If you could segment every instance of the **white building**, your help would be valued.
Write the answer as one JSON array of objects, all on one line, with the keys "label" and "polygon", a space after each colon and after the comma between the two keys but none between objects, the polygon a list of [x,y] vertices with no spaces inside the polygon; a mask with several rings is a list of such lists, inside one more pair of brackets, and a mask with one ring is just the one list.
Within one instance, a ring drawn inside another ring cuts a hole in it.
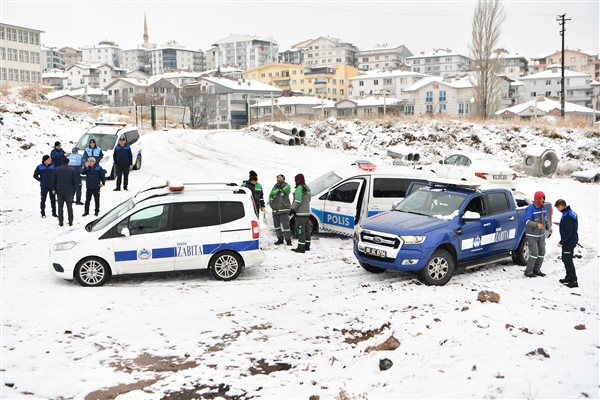
[{"label": "white building", "polygon": [[322,37],[303,42],[303,65],[308,66],[318,66],[339,64],[343,64],[352,66],[356,66],[356,56],[359,50],[357,47],[349,43],[343,42],[337,38]]},{"label": "white building", "polygon": [[120,68],[116,68],[111,65],[104,63],[99,64],[97,63],[90,65],[76,63],[68,66],[65,70],[67,77],[65,84],[65,89],[70,90],[84,87],[93,88],[103,88],[109,84],[115,79],[119,77],[124,76],[127,71]]},{"label": "white building", "polygon": [[0,84],[8,83],[9,86],[24,86],[41,83],[41,76],[42,68],[40,36],[43,31],[12,25],[2,23],[0,26],[0,52],[1,56],[0,73]]},{"label": "white building", "polygon": [[501,65],[501,69],[499,73],[514,81],[519,80],[523,76],[527,75],[528,71],[528,62],[526,58],[517,54],[506,54],[500,58]]},{"label": "white building", "polygon": [[344,99],[332,104],[313,107],[318,112],[323,112],[323,116],[326,118],[332,116],[340,118],[357,117],[368,117],[382,115],[392,114],[395,107],[399,104],[400,100],[396,99],[379,96],[380,97],[370,97],[362,99]]},{"label": "white building", "polygon": [[[545,98],[533,100],[497,111],[495,115],[503,119],[512,119],[516,118],[523,119],[532,119],[549,115],[550,116],[561,116],[561,105],[560,101]],[[568,102],[565,102],[565,116],[577,116],[591,122],[594,114],[594,110],[583,106]]]},{"label": "white building", "polygon": [[135,101],[139,105],[161,104],[165,103],[170,105],[176,103],[176,98],[178,93],[178,89],[175,85],[160,77],[153,77],[146,80],[140,80],[132,78],[118,78],[111,82],[105,89],[107,91],[109,104],[116,107],[133,105]]},{"label": "white building", "polygon": [[437,76],[455,76],[466,73],[469,68],[470,59],[465,56],[448,49],[438,49],[430,53],[426,53],[422,52],[418,55],[407,57],[407,62],[411,67],[413,72],[425,73],[425,74]]},{"label": "white building", "polygon": [[403,45],[393,46],[383,45],[378,45],[372,48],[368,48],[360,49],[356,56],[357,57],[358,69],[364,71],[369,70],[389,68],[390,69],[401,69],[401,67],[407,63],[407,57],[414,55]]},{"label": "white building", "polygon": [[399,98],[403,89],[412,85],[428,75],[408,71],[394,70],[380,70],[378,71],[371,71],[361,75],[354,77],[348,79],[350,83],[348,90],[348,98],[357,98],[381,94],[386,92],[386,96]]},{"label": "white building", "polygon": [[250,35],[231,35],[228,37],[220,40],[213,44],[211,49],[207,51],[207,68],[212,69],[226,66],[237,67],[245,70],[272,63],[276,63],[278,59],[278,44],[273,38],[262,38],[258,36]]},{"label": "white building", "polygon": [[61,69],[65,67],[64,56],[62,52],[58,49],[54,47],[41,47],[41,59],[43,71],[48,71],[54,69]]},{"label": "white building", "polygon": [[42,84],[46,87],[51,87],[55,91],[64,89],[66,81],[68,77],[67,73],[66,73],[61,69],[52,69],[42,73]]},{"label": "white building", "polygon": [[452,80],[447,81],[440,77],[426,77],[402,91],[402,102],[405,115],[426,115],[446,114],[456,116],[466,116],[471,114],[472,103],[475,93],[474,86],[470,77]]},{"label": "white building", "polygon": [[[560,100],[561,82],[561,70],[560,65],[551,65],[544,71],[519,78],[523,83],[522,92],[518,95],[525,101],[533,100],[540,96]],[[591,107],[592,101],[591,78],[590,74],[583,73],[565,70],[565,101],[586,107]]]},{"label": "white building", "polygon": [[168,72],[187,70],[188,71],[203,71],[203,66],[204,54],[202,51],[190,50],[179,44],[177,42],[171,41],[158,48],[147,50],[148,58],[150,69],[148,72],[151,75],[156,75]]},{"label": "white building", "polygon": [[334,102],[326,99],[309,96],[293,96],[289,97],[280,97],[271,99],[269,98],[259,101],[255,105],[251,106],[253,118],[257,118],[267,119],[278,116],[284,116],[288,117],[299,116],[311,116],[317,114],[316,106],[332,106]]},{"label": "white building", "polygon": [[134,49],[122,50],[120,53],[121,65],[123,69],[130,70],[138,70],[143,72],[149,75],[151,67],[148,55],[148,49],[144,48],[136,48]]},{"label": "white building", "polygon": [[82,62],[86,64],[106,64],[117,67],[120,67],[120,53],[121,49],[119,47],[111,45],[97,45],[92,47],[85,47],[81,49],[82,53]]}]

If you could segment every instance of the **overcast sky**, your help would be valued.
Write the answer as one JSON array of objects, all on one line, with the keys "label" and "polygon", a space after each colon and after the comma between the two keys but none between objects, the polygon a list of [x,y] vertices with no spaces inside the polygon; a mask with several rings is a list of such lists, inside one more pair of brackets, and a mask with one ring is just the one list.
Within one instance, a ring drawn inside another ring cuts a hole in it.
[{"label": "overcast sky", "polygon": [[[403,44],[414,54],[431,51],[435,48],[448,48],[468,56],[473,12],[476,4],[476,0],[402,1],[218,1],[55,1],[1,0],[1,22],[46,31],[42,36],[42,45],[57,47],[69,46],[74,47],[91,46],[105,39],[115,41],[122,49],[135,48],[142,42],[144,12],[147,17],[150,41],[160,45],[173,39],[188,48],[207,50],[212,44],[232,33],[270,36],[278,42],[280,52],[306,39],[322,36],[336,37],[364,48],[386,43],[393,45]],[[525,1],[504,0],[505,17],[501,45],[513,54],[517,53],[529,58],[547,54],[560,49],[561,43],[557,15],[565,13],[571,20],[566,23],[566,48],[598,53],[600,39],[599,0]]]}]

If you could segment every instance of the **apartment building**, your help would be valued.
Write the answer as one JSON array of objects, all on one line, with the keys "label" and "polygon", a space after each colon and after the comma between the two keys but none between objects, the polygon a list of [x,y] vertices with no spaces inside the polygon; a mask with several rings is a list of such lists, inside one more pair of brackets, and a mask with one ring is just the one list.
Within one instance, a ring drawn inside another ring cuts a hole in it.
[{"label": "apartment building", "polygon": [[59,49],[59,50],[63,55],[64,65],[66,66],[68,65],[82,62],[83,58],[82,57],[82,52],[81,50],[70,47],[64,47]]},{"label": "apartment building", "polygon": [[[598,54],[588,53],[577,50],[565,49],[565,69],[581,73],[588,74],[595,79],[600,79],[600,62]],[[562,60],[562,55],[561,51],[557,51],[548,55],[544,55],[539,57],[533,58],[531,65],[531,72],[536,73],[545,71],[550,65],[561,64]]]},{"label": "apartment building", "polygon": [[165,103],[168,105],[176,104],[178,92],[178,88],[172,83],[161,77],[152,77],[148,79],[140,80],[133,78],[127,78],[121,77],[114,80],[104,88],[108,95],[108,101],[111,106],[117,107],[133,105],[135,103],[139,105],[161,104]]},{"label": "apartment building", "polygon": [[240,68],[244,70],[255,68],[260,66],[277,62],[278,58],[278,44],[273,38],[263,38],[253,35],[231,35],[226,38],[221,39],[212,45],[211,49],[207,51],[207,68],[210,69],[227,66]]},{"label": "apartment building", "polygon": [[510,79],[514,81],[518,80],[521,77],[527,75],[528,71],[528,62],[526,58],[517,54],[506,54],[500,58],[501,66],[501,70],[499,74],[505,76]]},{"label": "apartment building", "polygon": [[122,50],[120,53],[121,64],[122,68],[129,70],[138,70],[143,72],[147,74],[151,74],[151,68],[149,58],[148,49],[144,48],[137,48],[133,49]]},{"label": "apartment building", "polygon": [[315,39],[309,40],[302,43],[303,55],[304,60],[302,64],[309,67],[320,66],[325,66],[341,64],[355,67],[357,65],[356,61],[356,57],[359,50],[355,45],[341,41],[340,39],[321,36]]},{"label": "apartment building", "polygon": [[42,67],[44,72],[54,69],[61,69],[65,66],[63,53],[58,49],[54,47],[41,47],[41,55]]},{"label": "apartment building", "polygon": [[302,49],[291,49],[286,51],[278,53],[278,63],[283,64],[292,64],[303,65],[303,53]]},{"label": "apartment building", "polygon": [[398,70],[381,70],[379,71],[372,71],[350,78],[349,79],[348,98],[363,98],[368,96],[379,95],[385,93],[386,96],[393,98],[400,98],[403,89],[412,85],[428,75],[414,72]]},{"label": "apartment building", "polygon": [[469,68],[470,59],[467,57],[449,49],[437,49],[430,53],[426,53],[422,52],[418,55],[407,57],[407,61],[413,72],[417,72],[435,76],[457,76],[466,72]]},{"label": "apartment building", "polygon": [[152,76],[169,72],[186,70],[189,71],[202,71],[204,68],[204,53],[201,51],[191,50],[187,49],[175,42],[168,42],[161,47],[147,50],[150,68],[149,72]]},{"label": "apartment building", "polygon": [[401,67],[407,63],[407,57],[414,55],[404,45],[390,46],[387,43],[382,45],[378,45],[372,48],[364,48],[359,51],[356,56],[359,70],[364,71],[376,69],[401,69]]},{"label": "apartment building", "polygon": [[[542,96],[548,98],[556,100],[560,100],[561,84],[561,70],[560,65],[555,64],[550,66],[545,70],[541,72],[522,77],[519,80],[524,83],[519,96],[525,102]],[[592,107],[592,89],[591,84],[592,80],[590,74],[565,70],[565,100],[574,104],[586,107]]]},{"label": "apartment building", "polygon": [[41,57],[41,45],[40,36],[43,31],[8,24],[0,23],[0,55],[1,59],[0,70],[0,85],[7,84],[12,87],[19,86],[26,86],[34,84],[41,84],[41,75],[43,67]]},{"label": "apartment building", "polygon": [[104,63],[87,65],[87,64],[78,63],[67,66],[65,70],[67,77],[65,84],[65,89],[70,90],[86,87],[103,89],[114,80],[125,75],[127,71],[125,69],[117,68],[109,64]]},{"label": "apartment building", "polygon": [[279,88],[288,91],[296,91],[308,96],[316,96],[335,101],[340,100],[348,96],[349,79],[358,75],[358,70],[354,67],[342,64],[329,66],[320,66],[308,67],[292,64],[271,64],[244,71],[243,76],[247,79],[256,80]]},{"label": "apartment building", "polygon": [[414,84],[402,90],[402,100],[403,110],[405,115],[428,115],[445,114],[459,116],[469,116],[472,112],[472,100],[475,94],[474,86],[470,77],[465,77],[460,79],[446,80],[440,77],[426,77]]},{"label": "apartment building", "polygon": [[66,73],[61,69],[52,69],[42,73],[42,85],[45,87],[51,87],[53,91],[63,90],[65,86],[65,83],[68,77],[67,73]]},{"label": "apartment building", "polygon": [[121,49],[114,45],[101,44],[91,47],[85,47],[81,49],[82,53],[82,62],[86,64],[106,64],[117,67],[120,67],[120,53]]}]

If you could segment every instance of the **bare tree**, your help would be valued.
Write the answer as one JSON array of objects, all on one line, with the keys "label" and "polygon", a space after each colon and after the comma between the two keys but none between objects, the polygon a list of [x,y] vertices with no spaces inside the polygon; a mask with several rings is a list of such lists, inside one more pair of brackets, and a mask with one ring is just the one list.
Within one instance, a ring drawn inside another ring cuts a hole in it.
[{"label": "bare tree", "polygon": [[190,113],[190,124],[192,128],[208,128],[209,123],[215,120],[217,113],[217,95],[213,92],[201,90],[200,86],[189,86],[181,89],[180,100],[181,105],[187,107]]},{"label": "bare tree", "polygon": [[505,20],[505,13],[500,0],[478,0],[473,16],[472,27],[472,42],[470,46],[472,68],[475,76],[475,99],[474,108],[475,114],[488,118],[496,109],[499,100],[501,87],[499,75],[501,64],[500,58],[503,52],[498,48],[503,24]]}]

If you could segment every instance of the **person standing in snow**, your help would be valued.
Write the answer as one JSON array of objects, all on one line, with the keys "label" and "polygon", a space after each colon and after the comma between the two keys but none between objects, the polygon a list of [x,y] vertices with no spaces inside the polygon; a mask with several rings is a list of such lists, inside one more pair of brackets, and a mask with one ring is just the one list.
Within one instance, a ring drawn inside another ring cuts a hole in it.
[{"label": "person standing in snow", "polygon": [[98,217],[100,206],[100,189],[105,185],[105,174],[103,169],[96,162],[95,157],[89,157],[87,162],[84,167],[82,174],[86,176],[86,197],[83,217],[89,215],[90,204],[92,196],[94,197],[95,207],[94,215]]},{"label": "person standing in snow", "polygon": [[527,265],[524,275],[528,277],[544,276],[547,275],[541,272],[541,268],[544,260],[545,252],[545,239],[547,234],[548,238],[552,233],[551,222],[551,218],[548,211],[544,210],[545,196],[543,192],[539,191],[534,194],[534,202],[528,206],[525,213],[525,224],[526,238],[530,253],[529,257],[527,261]]},{"label": "person standing in snow", "polygon": [[113,154],[115,168],[116,180],[116,187],[113,191],[120,191],[122,179],[123,179],[123,188],[126,192],[128,189],[128,179],[129,171],[133,166],[133,156],[130,147],[126,144],[126,140],[124,136],[121,136],[116,147],[115,148]]},{"label": "person standing in snow", "polygon": [[42,158],[42,163],[36,167],[33,176],[36,180],[40,182],[40,198],[41,196],[40,206],[42,219],[46,217],[45,210],[46,197],[49,195],[52,212],[52,217],[57,217],[56,210],[56,200],[55,195],[52,190],[52,183],[54,171],[54,166],[51,157],[45,154]]},{"label": "person standing in snow", "polygon": [[82,157],[82,164],[86,164],[88,160],[90,157],[94,157],[96,160],[96,164],[99,165],[103,157],[103,153],[101,148],[97,147],[96,140],[94,139],[90,139],[89,142],[88,147],[84,149]]},{"label": "person standing in snow", "polygon": [[52,159],[52,163],[56,169],[61,166],[62,166],[63,159],[70,155],[70,153],[65,153],[60,142],[56,141],[54,145],[54,147],[50,154],[50,156]]},{"label": "person standing in snow", "polygon": [[290,215],[295,216],[295,227],[298,239],[298,247],[291,250],[298,253],[303,253],[310,250],[311,238],[310,209],[311,191],[305,182],[305,178],[303,174],[299,174],[295,176],[295,183],[294,200],[290,211]]},{"label": "person standing in snow", "polygon": [[279,245],[283,244],[285,238],[285,241],[288,246],[292,245],[291,239],[289,218],[290,206],[290,196],[291,186],[285,182],[285,177],[282,173],[276,176],[277,181],[269,195],[269,203],[272,209],[273,221],[277,238],[278,239],[274,244]]},{"label": "person standing in snow", "polygon": [[64,158],[62,165],[54,170],[52,185],[54,193],[57,195],[58,205],[58,212],[59,226],[63,226],[64,218],[64,205],[67,204],[68,220],[69,227],[73,225],[73,211],[72,204],[73,196],[76,190],[77,186],[76,172],[70,167],[68,158]]},{"label": "person standing in snow", "polygon": [[84,205],[81,201],[82,182],[81,178],[82,164],[82,156],[78,154],[79,149],[76,147],[74,147],[71,154],[67,158],[69,159],[69,163],[70,167],[76,171],[76,177],[78,184],[75,194],[75,199],[72,201],[77,205]]},{"label": "person standing in snow", "polygon": [[258,181],[258,177],[255,171],[251,170],[249,173],[249,179],[245,181],[240,185],[243,187],[248,187],[251,191],[254,202],[255,212],[258,217],[260,211],[264,211],[265,207],[264,196],[262,186]]},{"label": "person standing in snow", "polygon": [[561,256],[566,271],[566,275],[564,279],[560,279],[559,282],[570,288],[574,288],[578,287],[577,277],[573,260],[573,256],[574,250],[578,242],[578,218],[576,213],[567,205],[565,200],[559,198],[554,205],[558,211],[562,213],[559,230],[561,238],[558,244],[562,251]]}]

